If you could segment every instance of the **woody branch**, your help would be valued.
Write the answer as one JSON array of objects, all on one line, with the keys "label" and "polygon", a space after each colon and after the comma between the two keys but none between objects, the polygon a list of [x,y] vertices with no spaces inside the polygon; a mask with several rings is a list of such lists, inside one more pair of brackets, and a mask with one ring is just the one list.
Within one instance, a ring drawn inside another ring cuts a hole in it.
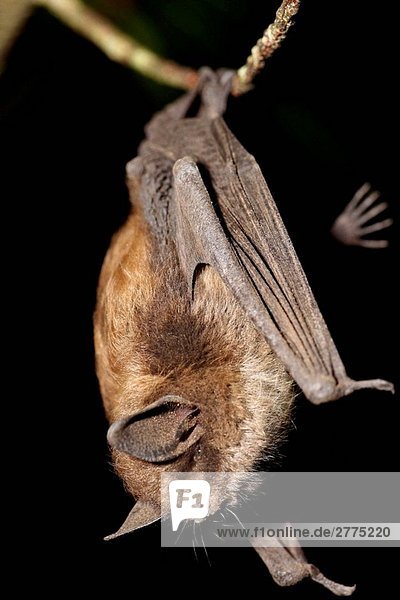
[{"label": "woody branch", "polygon": [[198,77],[197,72],[191,68],[179,65],[173,61],[162,58],[120,30],[105,18],[79,0],[32,0],[34,4],[45,8],[76,32],[91,41],[106,54],[109,58],[161,83],[183,89],[190,89],[196,84]]}]

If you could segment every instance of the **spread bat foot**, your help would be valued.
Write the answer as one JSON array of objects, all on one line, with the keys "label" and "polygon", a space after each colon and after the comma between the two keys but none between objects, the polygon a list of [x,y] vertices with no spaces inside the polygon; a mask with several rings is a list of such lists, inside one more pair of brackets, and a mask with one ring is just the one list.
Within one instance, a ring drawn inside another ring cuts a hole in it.
[{"label": "spread bat foot", "polygon": [[370,224],[366,224],[388,208],[387,202],[376,203],[380,196],[380,192],[372,191],[369,183],[365,183],[355,194],[342,213],[336,218],[331,229],[331,233],[337,240],[345,245],[353,245],[368,248],[384,248],[388,246],[388,241],[384,239],[377,240],[373,239],[364,239],[364,236],[386,229],[392,225],[393,221],[390,217]]}]

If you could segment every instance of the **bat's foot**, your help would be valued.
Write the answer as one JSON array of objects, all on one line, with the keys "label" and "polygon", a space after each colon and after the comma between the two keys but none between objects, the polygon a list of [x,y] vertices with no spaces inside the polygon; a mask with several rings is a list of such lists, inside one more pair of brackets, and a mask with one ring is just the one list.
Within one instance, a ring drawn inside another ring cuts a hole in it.
[{"label": "bat's foot", "polygon": [[388,246],[388,241],[384,239],[379,240],[371,239],[364,239],[364,236],[379,231],[386,229],[392,225],[393,220],[389,218],[384,219],[368,225],[367,223],[385,210],[389,205],[385,202],[375,204],[376,200],[380,197],[380,193],[376,191],[372,191],[370,184],[365,183],[357,192],[341,214],[336,219],[331,229],[331,233],[337,240],[345,245],[353,245],[368,248],[384,248]]},{"label": "bat's foot", "polygon": [[337,596],[350,596],[354,591],[356,586],[348,586],[334,582],[323,575],[315,565],[308,563],[303,551],[298,543],[294,546],[288,547],[284,547],[279,539],[275,539],[276,544],[272,547],[255,547],[255,549],[267,567],[272,577],[277,584],[281,586],[288,586],[293,585],[308,577],[328,589]]}]

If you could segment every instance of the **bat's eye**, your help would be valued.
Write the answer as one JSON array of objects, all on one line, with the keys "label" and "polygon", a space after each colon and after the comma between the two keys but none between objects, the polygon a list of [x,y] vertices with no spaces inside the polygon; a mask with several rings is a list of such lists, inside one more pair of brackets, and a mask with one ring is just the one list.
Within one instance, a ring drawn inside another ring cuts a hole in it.
[{"label": "bat's eye", "polygon": [[150,462],[163,462],[172,460],[183,454],[203,435],[203,431],[199,424],[200,411],[196,405],[186,402],[183,398],[175,396],[165,396],[155,402],[142,411],[112,424],[108,432],[107,438],[112,447],[131,456]]}]

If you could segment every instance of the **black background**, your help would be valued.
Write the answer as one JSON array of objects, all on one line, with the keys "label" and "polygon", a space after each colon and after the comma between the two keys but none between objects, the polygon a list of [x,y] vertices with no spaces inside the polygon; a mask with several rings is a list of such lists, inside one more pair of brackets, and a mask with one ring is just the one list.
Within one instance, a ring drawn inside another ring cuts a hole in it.
[{"label": "black background", "polygon": [[[107,593],[137,595],[136,583],[147,584],[152,592],[181,590],[186,596],[209,590],[237,596],[239,583],[269,598],[328,598],[330,593],[307,581],[290,590],[276,587],[252,550],[209,550],[210,565],[202,551],[160,549],[158,525],[109,544],[101,538],[118,527],[132,504],[112,470],[105,440],[106,427],[93,365],[92,318],[98,273],[112,233],[125,220],[129,207],[124,181],[124,165],[135,153],[150,115],[177,94],[151,83],[108,61],[98,50],[40,10],[32,17],[12,52],[0,83],[3,159],[3,207],[14,209],[2,226],[15,237],[3,261],[10,264],[15,247],[23,254],[13,266],[15,281],[9,289],[22,331],[12,360],[19,371],[17,411],[30,410],[29,426],[35,443],[15,469],[24,482],[23,501],[29,507],[34,498],[42,510],[31,519],[20,544],[20,564],[34,566],[29,584],[54,591],[51,585],[89,591],[98,586]],[[396,22],[389,14],[391,3],[307,1],[282,49],[272,58],[252,93],[231,101],[226,120],[243,145],[256,156],[273,193],[349,373],[356,378],[381,377],[394,381],[397,375],[398,352],[396,331],[398,304],[393,287],[398,278],[397,227],[392,228],[390,249],[377,251],[342,247],[329,238],[329,225],[364,180],[369,180],[390,204],[391,215],[399,219],[398,150],[398,55]],[[295,424],[277,467],[289,470],[398,471],[399,408],[395,397],[374,391],[364,391],[326,406],[313,407],[300,395],[294,415]],[[137,3],[159,26],[166,54],[191,66],[238,66],[276,7],[276,3],[220,2],[176,3],[183,14],[183,26],[174,28],[163,16],[160,2]],[[357,598],[368,593],[395,593],[399,552],[387,549],[309,549],[308,556],[329,576],[347,584],[358,583]],[[200,19],[207,31],[198,37],[184,25]],[[45,555],[29,548],[38,535]],[[55,584],[49,584],[49,574],[56,575]]]}]

